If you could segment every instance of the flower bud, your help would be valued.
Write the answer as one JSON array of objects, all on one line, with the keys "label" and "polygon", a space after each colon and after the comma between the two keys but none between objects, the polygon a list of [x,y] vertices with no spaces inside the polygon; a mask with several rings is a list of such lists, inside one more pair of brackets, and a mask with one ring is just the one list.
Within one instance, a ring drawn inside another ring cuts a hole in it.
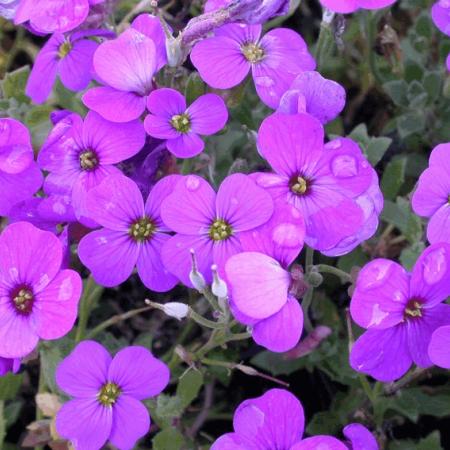
[{"label": "flower bud", "polygon": [[211,268],[213,275],[213,280],[211,288],[213,294],[220,299],[222,299],[226,298],[228,294],[227,287],[226,283],[219,277],[217,269],[217,265],[214,264]]},{"label": "flower bud", "polygon": [[204,278],[202,274],[198,271],[197,260],[196,261],[195,251],[192,249],[190,250],[192,262],[192,267],[191,271],[189,275],[189,278],[192,284],[197,291],[202,292],[204,291],[206,287],[206,283]]},{"label": "flower bud", "polygon": [[308,275],[308,279],[307,280],[310,285],[315,288],[319,287],[322,284],[323,280],[323,276],[318,272],[313,271]]},{"label": "flower bud", "polygon": [[189,309],[188,305],[178,302],[169,302],[163,305],[163,310],[165,314],[178,320],[180,320],[186,317],[187,317]]}]

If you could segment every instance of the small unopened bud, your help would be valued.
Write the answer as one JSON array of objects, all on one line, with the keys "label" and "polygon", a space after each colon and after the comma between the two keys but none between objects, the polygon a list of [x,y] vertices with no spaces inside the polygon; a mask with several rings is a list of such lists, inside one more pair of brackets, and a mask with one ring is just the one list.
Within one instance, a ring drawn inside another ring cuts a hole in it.
[{"label": "small unopened bud", "polygon": [[189,310],[189,306],[183,303],[177,302],[169,302],[164,304],[153,302],[147,299],[145,302],[148,305],[165,313],[167,316],[175,318],[178,320],[182,320],[182,319],[187,317]]},{"label": "small unopened bud", "polygon": [[202,274],[198,271],[198,267],[194,249],[189,250],[191,254],[192,266],[191,271],[189,275],[189,278],[194,288],[200,292],[204,291],[206,287],[206,283],[204,278]]},{"label": "small unopened bud", "polygon": [[213,276],[213,280],[211,288],[213,294],[219,298],[220,299],[226,298],[228,294],[227,286],[225,282],[220,278],[217,269],[217,265],[213,264],[211,268]]},{"label": "small unopened bud", "polygon": [[323,280],[323,276],[318,272],[312,271],[308,276],[308,282],[312,287],[316,288],[318,287],[322,284]]},{"label": "small unopened bud", "polygon": [[318,326],[299,343],[295,348],[291,350],[285,355],[285,359],[295,359],[309,354],[319,347],[322,342],[333,332],[329,327],[320,325]]},{"label": "small unopened bud", "polygon": [[171,67],[177,67],[183,64],[185,57],[185,53],[182,47],[181,35],[176,38],[170,36],[166,37],[166,50],[168,65]]}]

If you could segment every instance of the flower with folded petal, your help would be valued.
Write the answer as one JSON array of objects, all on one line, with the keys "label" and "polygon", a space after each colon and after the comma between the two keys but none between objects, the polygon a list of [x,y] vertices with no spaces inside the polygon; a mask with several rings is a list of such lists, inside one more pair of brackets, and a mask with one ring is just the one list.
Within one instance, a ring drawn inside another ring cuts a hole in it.
[{"label": "flower with folded petal", "polygon": [[205,82],[213,88],[224,89],[232,88],[242,82],[251,70],[258,95],[264,103],[273,108],[277,108],[282,96],[288,89],[298,74],[307,70],[314,70],[316,63],[308,51],[307,46],[302,37],[297,33],[291,30],[283,28],[274,29],[261,37],[262,27],[257,25],[236,24],[225,25],[216,30],[214,36],[198,42],[194,47],[191,54],[191,60]]},{"label": "flower with folded petal", "polygon": [[446,242],[450,243],[450,143],[439,145],[433,149],[429,161],[429,167],[421,174],[415,191],[412,198],[412,207],[414,212],[420,216],[430,218],[427,229],[427,238],[430,243]]},{"label": "flower with folded petal", "polygon": [[87,200],[87,213],[90,218],[103,227],[84,236],[79,244],[78,253],[81,260],[90,270],[95,280],[100,284],[106,286],[116,286],[125,281],[131,274],[135,266],[142,281],[147,287],[155,291],[168,291],[177,284],[177,279],[165,269],[161,261],[161,247],[170,239],[169,230],[161,220],[160,213],[161,203],[171,192],[181,177],[174,175],[163,178],[151,190],[145,204],[140,191],[135,182],[120,175],[105,179],[100,185],[89,192]]},{"label": "flower with folded petal", "polygon": [[0,236],[0,356],[4,358],[18,358],[29,354],[35,347],[40,339],[49,340],[58,339],[70,331],[76,319],[82,284],[78,273],[71,270],[61,270],[63,258],[63,247],[60,241],[53,233],[40,230],[26,222],[18,222],[8,226]]},{"label": "flower with folded petal", "polygon": [[84,120],[77,114],[71,114],[66,116],[57,123],[49,135],[38,156],[38,162],[41,168],[50,172],[45,181],[44,187],[47,194],[57,193],[70,196],[77,219],[89,226],[93,225],[86,216],[86,200],[89,190],[98,185],[107,176],[121,173],[114,165],[138,153],[145,143],[145,131],[139,120],[121,124],[108,122],[96,113],[91,111]]},{"label": "flower with folded petal", "polygon": [[44,103],[50,94],[57,76],[59,76],[63,85],[67,88],[73,91],[81,91],[87,87],[92,78],[93,72],[92,62],[94,53],[100,44],[90,38],[94,36],[113,36],[113,33],[103,30],[90,30],[74,33],[66,37],[60,33],[54,33],[43,47],[37,56],[26,87],[26,94],[36,103]]},{"label": "flower with folded petal", "polygon": [[440,243],[428,247],[418,259],[411,274],[395,262],[384,259],[376,259],[365,266],[359,273],[351,303],[350,309],[353,320],[359,325],[367,330],[355,343],[351,351],[350,362],[353,369],[370,375],[379,381],[388,382],[399,378],[407,372],[413,362],[418,366],[425,368],[433,364],[427,352],[433,332],[440,327],[450,325],[450,306],[442,303],[450,294],[450,244]]},{"label": "flower with folded petal", "polygon": [[[349,448],[334,437],[323,435],[302,439],[305,425],[304,411],[301,403],[294,395],[284,389],[271,389],[260,397],[246,400],[239,405],[235,412],[233,420],[234,432],[225,434],[213,443],[211,450],[271,450],[275,449],[286,450],[346,450],[350,448],[354,450],[379,450],[374,438],[366,428],[358,424],[349,425],[343,430],[347,438],[351,434],[356,434],[364,439],[357,442],[352,438]],[[356,446],[359,442],[370,445],[366,447]],[[368,439],[367,433],[373,438]]]},{"label": "flower with folded petal", "polygon": [[290,203],[300,210],[305,220],[306,228],[305,242],[311,247],[327,255],[339,255],[347,253],[374,233],[378,224],[378,217],[381,210],[382,200],[376,173],[364,156],[356,143],[349,139],[339,138],[324,145],[324,130],[319,121],[307,114],[287,115],[277,113],[265,119],[260,128],[258,136],[258,147],[261,154],[268,162],[276,173],[262,173],[252,174],[252,178],[272,195],[277,204]]},{"label": "flower with folded petal", "polygon": [[204,150],[204,142],[198,135],[212,135],[223,128],[228,118],[227,108],[222,98],[215,94],[206,94],[199,97],[188,107],[184,96],[174,89],[163,88],[154,91],[148,96],[147,107],[150,112],[145,119],[144,125],[147,132],[150,136],[160,139],[166,139],[167,149],[176,156],[182,158],[192,157]]},{"label": "flower with folded petal", "polygon": [[0,183],[1,187],[0,206],[0,216],[7,216],[13,206],[18,203],[31,198],[40,188],[42,184],[43,178],[42,174],[34,160],[34,156],[29,131],[23,124],[16,120],[7,118],[0,118]]},{"label": "flower with folded petal", "polygon": [[276,208],[272,217],[267,223],[255,229],[241,233],[241,242],[244,252],[231,256],[225,264],[225,275],[229,292],[231,310],[237,320],[251,327],[253,340],[273,352],[285,352],[295,347],[300,339],[303,327],[303,312],[295,296],[295,281],[287,269],[301,251],[305,232],[304,221],[299,211],[294,206],[286,204]]},{"label": "flower with folded petal", "polygon": [[359,9],[363,9],[374,10],[383,8],[391,5],[397,1],[395,0],[320,0],[321,4],[327,8],[334,12],[341,13],[351,13]]},{"label": "flower with folded petal", "polygon": [[170,376],[169,368],[156,358],[144,347],[132,346],[122,349],[112,358],[104,347],[93,341],[82,341],[58,366],[56,372],[56,381],[60,389],[74,398],[63,405],[56,416],[56,428],[60,436],[70,440],[76,449],[100,450],[108,441],[121,450],[131,450],[135,445],[137,440],[144,436],[150,429],[150,417],[147,409],[141,401],[157,395],[167,386]]},{"label": "flower with folded petal", "polygon": [[195,253],[199,269],[209,283],[212,279],[210,267],[214,264],[218,265],[219,273],[223,273],[226,261],[231,256],[242,251],[240,236],[242,232],[254,229],[268,221],[273,214],[273,202],[269,194],[255,184],[248,176],[241,174],[234,174],[224,179],[216,195],[213,189],[204,179],[194,175],[185,176],[177,184],[172,194],[165,199],[161,206],[161,217],[166,226],[177,233],[166,242],[162,250],[162,256],[165,267],[182,281],[186,286],[192,286],[189,276],[191,269],[191,248]]},{"label": "flower with folded petal", "polygon": [[95,72],[104,86],[91,88],[83,95],[83,102],[89,108],[95,111],[108,120],[115,122],[128,122],[139,118],[145,112],[147,97],[154,88],[153,76],[167,61],[165,51],[165,37],[159,20],[153,16],[143,15],[136,18],[131,27],[115,39],[105,42],[99,46],[94,55],[93,64]]},{"label": "flower with folded petal", "polygon": [[18,358],[6,358],[0,357],[0,377],[5,375],[9,373],[16,373],[20,370],[21,360]]}]

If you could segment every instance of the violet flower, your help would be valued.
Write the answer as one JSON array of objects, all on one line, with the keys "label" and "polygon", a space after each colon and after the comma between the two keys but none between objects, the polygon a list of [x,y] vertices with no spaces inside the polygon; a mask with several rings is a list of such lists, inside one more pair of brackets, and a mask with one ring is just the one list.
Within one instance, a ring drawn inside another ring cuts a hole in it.
[{"label": "violet flower", "polygon": [[277,113],[265,119],[260,128],[258,138],[258,146],[261,154],[277,173],[259,173],[251,175],[258,185],[265,188],[272,196],[277,204],[291,203],[300,210],[304,217],[306,226],[305,242],[311,247],[325,254],[334,256],[347,253],[375,232],[382,200],[375,171],[363,155],[357,144],[349,139],[340,138],[323,145],[324,131],[320,122],[307,114],[285,115]]},{"label": "violet flower", "polygon": [[282,96],[280,102],[277,112],[288,114],[307,113],[315,117],[323,124],[325,124],[335,119],[341,112],[345,106],[346,96],[345,90],[340,84],[322,77],[319,72],[311,71],[307,71],[298,75],[289,88]]},{"label": "violet flower", "polygon": [[56,381],[60,389],[74,398],[63,405],[56,416],[56,428],[59,435],[70,440],[76,449],[100,450],[108,441],[121,450],[131,450],[139,439],[150,430],[150,417],[147,409],[141,401],[157,395],[167,386],[170,376],[169,369],[164,363],[157,359],[144,347],[132,346],[122,349],[112,358],[104,347],[93,341],[82,341],[58,366],[56,372]]},{"label": "violet flower", "polygon": [[417,187],[412,197],[412,207],[414,212],[420,216],[430,218],[427,229],[427,238],[430,243],[446,242],[450,243],[450,179],[450,143],[438,145],[431,153],[429,161],[429,166],[421,175],[418,181]]},{"label": "violet flower", "polygon": [[374,10],[383,8],[391,5],[397,1],[395,0],[319,0],[322,5],[327,8],[334,12],[339,13],[350,13],[354,12],[359,9],[363,9]]},{"label": "violet flower", "polygon": [[[303,439],[305,424],[304,410],[299,400],[291,393],[282,389],[271,389],[261,396],[253,399],[246,400],[239,405],[235,412],[233,420],[234,432],[223,435],[213,443],[211,450],[270,450],[274,449],[287,450],[348,450],[348,447],[334,437],[324,435]],[[365,437],[360,442],[363,446],[357,447],[354,440],[350,444],[354,450],[378,450],[378,445],[369,431],[359,424],[353,424],[346,428],[346,435],[356,433],[358,438]],[[370,436],[360,433],[362,427]],[[361,427],[357,429],[349,429],[355,425]]]},{"label": "violet flower", "polygon": [[21,0],[16,12],[14,19],[14,24],[22,24],[29,21],[31,28],[42,34],[53,33],[63,33],[73,30],[84,22],[88,15],[90,6],[103,2],[105,0]]},{"label": "violet flower", "polygon": [[82,287],[81,279],[77,272],[70,270],[61,270],[63,247],[59,239],[52,233],[40,230],[27,222],[18,222],[8,226],[0,236],[0,290],[1,294],[0,311],[0,356],[4,358],[20,358],[30,353],[35,347],[40,339],[51,340],[60,338],[70,331],[76,319],[78,304]]},{"label": "violet flower", "polygon": [[39,190],[42,184],[43,178],[42,174],[34,160],[34,156],[29,131],[23,124],[14,119],[4,118],[0,118],[0,185],[2,186],[0,200],[0,216],[7,216],[14,205],[20,202],[30,198]]},{"label": "violet flower", "polygon": [[151,113],[145,117],[144,126],[150,136],[160,139],[166,139],[166,145],[168,150],[177,157],[186,158],[195,156],[203,151],[204,143],[199,135],[211,135],[221,130],[226,124],[228,117],[228,111],[222,98],[215,94],[206,94],[199,97],[187,108],[185,96],[175,90],[167,88],[163,88],[154,91],[148,96],[147,107]]},{"label": "violet flower", "polygon": [[0,0],[0,16],[10,20],[14,18],[17,9],[21,0]]},{"label": "violet flower", "polygon": [[254,342],[274,352],[285,352],[296,346],[300,339],[303,328],[303,312],[295,296],[295,283],[287,269],[302,250],[305,231],[304,221],[299,211],[293,205],[284,205],[275,209],[271,219],[263,225],[253,230],[242,232],[240,237],[243,252],[230,257],[225,265],[225,276],[229,292],[231,310],[237,320],[251,327]]},{"label": "violet flower", "polygon": [[26,87],[26,94],[36,103],[42,103],[46,101],[51,92],[57,76],[59,76],[63,85],[67,88],[73,91],[80,91],[86,88],[91,80],[93,74],[92,61],[95,50],[99,47],[99,43],[92,39],[93,36],[114,36],[113,33],[103,30],[88,30],[90,31],[77,32],[66,37],[60,33],[54,33],[43,47],[37,56]]},{"label": "violet flower", "polygon": [[18,358],[6,358],[0,357],[0,377],[4,376],[9,373],[16,373],[20,370],[21,360]]},{"label": "violet flower", "polygon": [[216,195],[213,189],[203,178],[193,175],[186,176],[177,184],[172,194],[165,199],[161,206],[161,217],[166,226],[177,233],[166,242],[162,250],[162,258],[166,268],[188,286],[192,286],[189,276],[191,269],[191,248],[195,251],[199,270],[209,283],[211,279],[211,264],[216,264],[222,275],[227,259],[231,256],[242,251],[240,236],[242,232],[256,228],[269,220],[273,212],[273,202],[269,194],[255,184],[248,176],[241,174],[234,174],[224,179]]},{"label": "violet flower", "polygon": [[428,347],[433,332],[441,326],[450,325],[450,306],[442,303],[450,294],[450,244],[440,243],[428,247],[419,258],[410,274],[397,263],[384,259],[377,259],[367,264],[358,275],[350,309],[353,320],[359,325],[367,330],[355,343],[351,351],[350,362],[353,369],[367,374],[380,381],[389,382],[399,378],[407,372],[413,362],[420,367],[428,367],[432,365],[428,352]]},{"label": "violet flower", "polygon": [[213,88],[224,89],[232,88],[242,82],[251,70],[257,93],[263,102],[274,109],[278,107],[281,97],[288,89],[298,74],[304,71],[313,70],[316,65],[314,59],[308,51],[306,43],[299,34],[289,29],[279,28],[271,30],[261,38],[262,27],[258,25],[228,24],[216,30],[214,36],[198,42],[194,47],[191,53],[191,60],[205,82]]},{"label": "violet flower", "polygon": [[50,172],[46,178],[44,188],[48,194],[52,193],[70,195],[72,203],[77,219],[91,227],[92,222],[87,221],[86,208],[86,201],[87,193],[109,175],[121,173],[114,165],[136,154],[143,147],[145,140],[145,132],[141,123],[137,121],[121,124],[108,122],[96,113],[91,111],[84,120],[77,114],[72,114],[65,117],[58,122],[49,135],[38,156],[38,162],[41,168]]},{"label": "violet flower", "polygon": [[128,122],[139,118],[145,111],[148,94],[153,90],[153,75],[166,63],[165,48],[165,37],[160,22],[154,16],[144,15],[137,18],[131,27],[117,38],[101,44],[95,53],[93,61],[94,69],[104,86],[92,88],[85,93],[82,99],[85,105],[98,113],[108,120],[115,122]]},{"label": "violet flower", "polygon": [[127,280],[135,267],[143,283],[151,290],[162,292],[172,289],[177,283],[177,279],[166,270],[161,261],[161,247],[170,239],[169,230],[161,220],[160,205],[171,192],[181,177],[175,175],[163,178],[152,189],[145,203],[135,182],[120,175],[105,179],[99,186],[89,192],[87,200],[87,213],[90,218],[103,227],[84,236],[80,242],[78,252],[81,261],[91,271],[94,278],[99,284],[110,287],[118,285]]}]

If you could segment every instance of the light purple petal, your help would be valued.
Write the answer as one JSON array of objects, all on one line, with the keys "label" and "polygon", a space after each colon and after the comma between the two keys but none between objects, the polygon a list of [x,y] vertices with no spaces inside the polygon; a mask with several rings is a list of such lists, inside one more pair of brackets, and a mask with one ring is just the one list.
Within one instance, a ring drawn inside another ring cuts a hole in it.
[{"label": "light purple petal", "polygon": [[161,88],[151,92],[147,100],[147,109],[154,115],[163,117],[169,120],[175,115],[184,114],[187,108],[185,97],[179,92],[173,89],[167,88]]},{"label": "light purple petal", "polygon": [[409,352],[407,330],[405,325],[398,325],[391,328],[380,330],[368,330],[355,342],[352,348],[350,356],[350,365],[354,370],[365,373],[382,382],[390,382],[400,378],[407,372],[412,363],[412,358]]},{"label": "light purple petal", "polygon": [[379,447],[377,441],[371,432],[364,426],[358,423],[348,424],[343,430],[343,435],[349,440],[351,444],[351,448],[354,450],[362,449],[367,450],[379,450]]},{"label": "light purple petal", "polygon": [[450,326],[444,326],[437,329],[432,335],[428,350],[429,356],[432,362],[436,365],[443,368],[450,369]]},{"label": "light purple petal", "polygon": [[225,103],[221,97],[215,94],[205,94],[196,99],[189,107],[186,112],[190,115],[192,131],[201,135],[211,135],[216,133],[224,127],[228,119],[228,112]]},{"label": "light purple petal", "polygon": [[331,11],[339,13],[349,13],[353,12],[358,9],[359,4],[359,0],[320,0],[320,3],[324,6],[330,9]]},{"label": "light purple petal", "polygon": [[[236,307],[244,314],[256,319],[264,319],[269,317],[276,313],[283,307],[287,300],[290,281],[289,273],[282,268],[278,262],[268,256],[259,253],[251,252],[245,252],[233,256],[228,260],[225,267],[226,277],[232,292],[231,296]],[[266,301],[270,297],[270,302]]]},{"label": "light purple petal", "polygon": [[302,334],[303,328],[303,312],[301,307],[297,300],[293,297],[289,296],[287,301],[281,310],[266,319],[259,321],[253,328],[252,336],[255,342],[273,352],[285,352],[295,347],[298,343]]},{"label": "light purple petal", "polygon": [[56,421],[56,430],[60,436],[71,441],[75,448],[80,449],[101,449],[110,436],[113,419],[113,408],[105,407],[101,405],[95,397],[91,398],[74,399],[64,404],[57,414]]},{"label": "light purple petal", "polygon": [[427,228],[427,237],[428,241],[432,244],[441,242],[445,242],[450,243],[450,205],[448,202],[439,209],[434,213],[429,222]]},{"label": "light purple petal", "polygon": [[179,138],[171,139],[166,142],[167,148],[171,153],[177,157],[182,158],[188,158],[193,157],[199,154],[203,151],[205,145],[202,139],[196,134],[192,132],[180,135]]},{"label": "light purple petal", "polygon": [[434,23],[439,30],[446,35],[450,36],[450,23],[449,10],[449,6],[443,2],[437,0],[433,6],[432,5],[431,12],[431,16]]},{"label": "light purple petal", "polygon": [[123,395],[130,396],[136,399],[141,400],[156,396],[164,390],[168,383],[170,378],[170,371],[166,364],[165,364],[153,356],[150,351],[143,347],[137,346],[130,346],[123,349],[116,354],[109,368],[108,379],[120,386]]},{"label": "light purple petal", "polygon": [[34,159],[30,136],[28,129],[21,123],[14,119],[2,118],[4,119],[0,119],[0,170],[9,174],[16,174],[21,172],[28,168]]},{"label": "light purple petal", "polygon": [[212,446],[210,450],[261,450],[257,443],[253,443],[242,437],[236,433],[227,433],[215,441]]},{"label": "light purple petal", "polygon": [[133,92],[120,91],[110,87],[96,87],[90,89],[83,95],[82,100],[85,106],[98,113],[104,118],[113,122],[128,122],[139,118],[144,113],[145,109],[146,98]]},{"label": "light purple petal", "polygon": [[112,359],[110,355],[103,346],[94,341],[81,341],[75,348],[58,366],[56,370],[55,376],[58,387],[67,394],[71,396],[83,398],[93,398],[100,392],[101,388],[108,380],[108,369]]},{"label": "light purple petal", "polygon": [[230,257],[237,254],[242,252],[242,247],[238,237],[236,236],[231,236],[227,238],[227,239],[213,243],[213,262],[218,268],[219,277],[223,278],[226,276],[225,271],[226,262],[228,261]]},{"label": "light purple petal", "polygon": [[101,229],[90,233],[82,238],[78,247],[78,254],[82,262],[91,272],[96,282],[104,286],[110,287],[117,286],[128,279],[137,261],[139,253],[139,246],[131,239],[129,235],[123,232]]},{"label": "light purple petal", "polygon": [[181,136],[181,133],[175,129],[168,118],[164,116],[160,116],[151,114],[148,114],[144,120],[144,128],[148,135],[160,139],[176,139]]},{"label": "light purple petal", "polygon": [[341,442],[335,438],[330,436],[313,436],[315,437],[308,438],[293,446],[290,450],[348,450],[348,448]]},{"label": "light purple petal", "polygon": [[255,184],[251,178],[242,174],[234,174],[227,177],[222,183],[217,194],[216,205],[217,217],[224,220],[230,224],[234,232],[237,232],[250,230],[268,221],[272,215],[274,210],[272,198],[267,192]]},{"label": "light purple petal", "polygon": [[150,429],[150,417],[147,408],[141,402],[130,396],[121,394],[114,405],[113,412],[113,421],[110,438],[110,442],[119,449],[127,450],[135,448],[136,441],[146,434]]},{"label": "light purple petal", "polygon": [[380,329],[389,328],[403,321],[404,317],[404,311],[409,298],[409,275],[400,265],[393,261],[385,259],[375,259],[368,264],[359,272],[351,302],[350,309],[353,320],[362,327],[367,328]]}]

